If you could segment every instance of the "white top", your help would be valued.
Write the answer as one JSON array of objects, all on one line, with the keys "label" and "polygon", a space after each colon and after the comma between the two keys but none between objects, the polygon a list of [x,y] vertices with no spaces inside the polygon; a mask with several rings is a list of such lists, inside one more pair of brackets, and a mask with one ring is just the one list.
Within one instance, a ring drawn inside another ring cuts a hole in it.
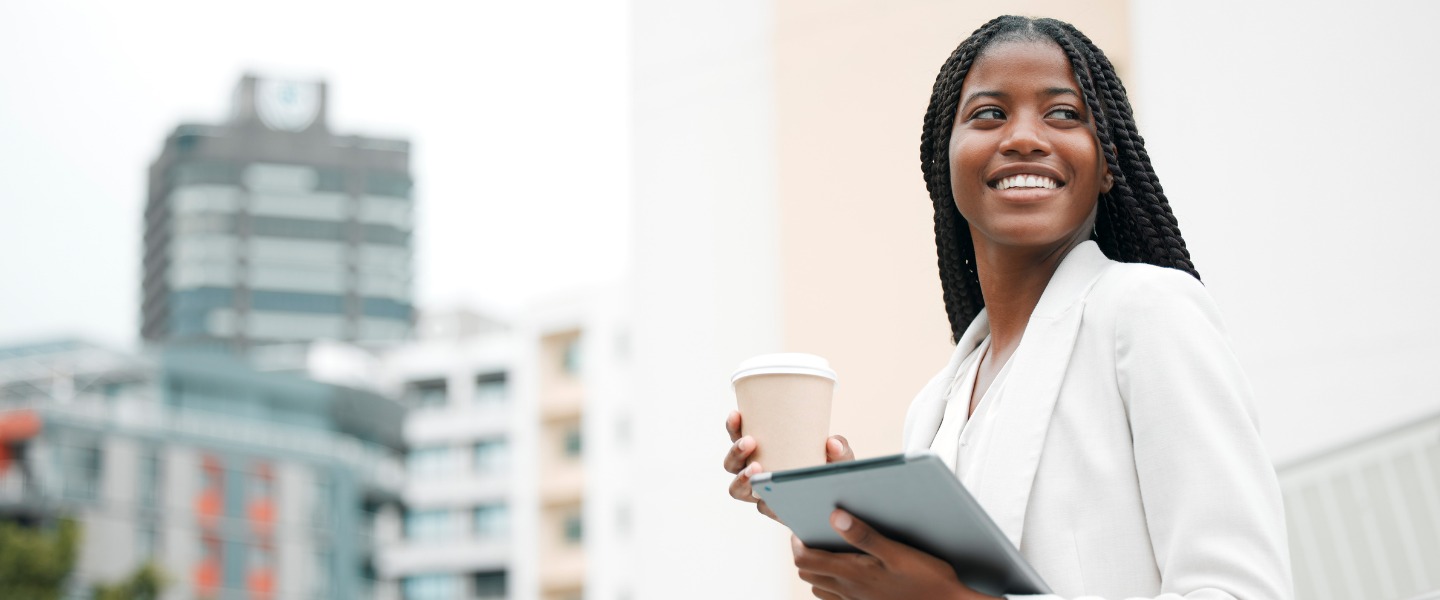
[{"label": "white top", "polygon": [[1009,370],[1009,360],[1001,369],[983,395],[973,415],[969,414],[970,401],[973,396],[981,361],[990,347],[990,339],[988,335],[976,349],[968,355],[948,389],[945,412],[935,438],[930,447],[955,474],[968,489],[976,489],[983,473],[984,457],[991,449],[990,425],[1000,413],[1003,403],[1003,389]]},{"label": "white top", "polygon": [[[1194,277],[1174,269],[1109,261],[1093,242],[1084,242],[1065,256],[1043,293],[1008,364],[1002,398],[991,390],[962,434],[990,437],[958,462],[984,465],[978,484],[966,483],[972,495],[1055,593],[1033,597],[1045,600],[1288,600],[1293,599],[1282,496],[1274,470],[1257,430],[1253,396],[1212,299]],[[932,446],[947,412],[958,370],[990,332],[988,316],[982,309],[962,334],[947,364],[916,397],[906,417],[906,452],[927,450]]]}]

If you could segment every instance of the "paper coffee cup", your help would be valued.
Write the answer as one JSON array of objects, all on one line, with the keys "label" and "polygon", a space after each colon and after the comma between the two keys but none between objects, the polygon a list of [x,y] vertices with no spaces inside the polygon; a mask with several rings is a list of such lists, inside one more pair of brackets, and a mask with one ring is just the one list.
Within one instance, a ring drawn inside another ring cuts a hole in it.
[{"label": "paper coffee cup", "polygon": [[765,471],[778,471],[826,463],[825,445],[829,432],[831,405],[836,377],[827,360],[815,355],[800,353],[781,353],[756,356],[743,362],[731,377],[741,415],[742,434],[755,438],[757,448],[750,458],[752,462],[759,462]]}]

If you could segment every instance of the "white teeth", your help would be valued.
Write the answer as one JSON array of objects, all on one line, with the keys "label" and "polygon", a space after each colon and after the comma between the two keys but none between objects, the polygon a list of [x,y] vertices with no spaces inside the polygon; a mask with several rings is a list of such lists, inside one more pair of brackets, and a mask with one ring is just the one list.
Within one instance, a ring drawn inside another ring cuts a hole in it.
[{"label": "white teeth", "polygon": [[1056,181],[1047,177],[1035,175],[1020,174],[1003,178],[996,185],[996,189],[1003,190],[1014,188],[1038,188],[1053,189],[1059,186]]}]

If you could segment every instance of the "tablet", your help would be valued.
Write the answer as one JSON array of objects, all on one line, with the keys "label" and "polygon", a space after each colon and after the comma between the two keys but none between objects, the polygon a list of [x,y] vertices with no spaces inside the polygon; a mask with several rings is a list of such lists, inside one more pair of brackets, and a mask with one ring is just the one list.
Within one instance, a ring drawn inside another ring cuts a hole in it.
[{"label": "tablet", "polygon": [[950,562],[962,582],[978,592],[994,595],[1051,593],[1048,587],[938,456],[928,451],[837,463],[757,475],[751,479],[751,487],[808,547],[832,551],[857,551],[833,530],[828,520],[835,507],[845,509],[884,535]]}]

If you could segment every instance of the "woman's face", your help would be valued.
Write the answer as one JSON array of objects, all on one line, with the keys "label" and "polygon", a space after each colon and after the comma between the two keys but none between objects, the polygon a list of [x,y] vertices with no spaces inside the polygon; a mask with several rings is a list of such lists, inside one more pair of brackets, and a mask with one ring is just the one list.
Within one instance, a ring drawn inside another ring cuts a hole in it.
[{"label": "woman's face", "polygon": [[1110,189],[1110,179],[1084,102],[1066,56],[1056,44],[1046,41],[1004,41],[988,47],[973,63],[962,85],[959,106],[949,145],[950,175],[955,205],[968,222],[978,248],[983,243],[1036,248],[1078,244],[1090,236],[1099,194]]}]

